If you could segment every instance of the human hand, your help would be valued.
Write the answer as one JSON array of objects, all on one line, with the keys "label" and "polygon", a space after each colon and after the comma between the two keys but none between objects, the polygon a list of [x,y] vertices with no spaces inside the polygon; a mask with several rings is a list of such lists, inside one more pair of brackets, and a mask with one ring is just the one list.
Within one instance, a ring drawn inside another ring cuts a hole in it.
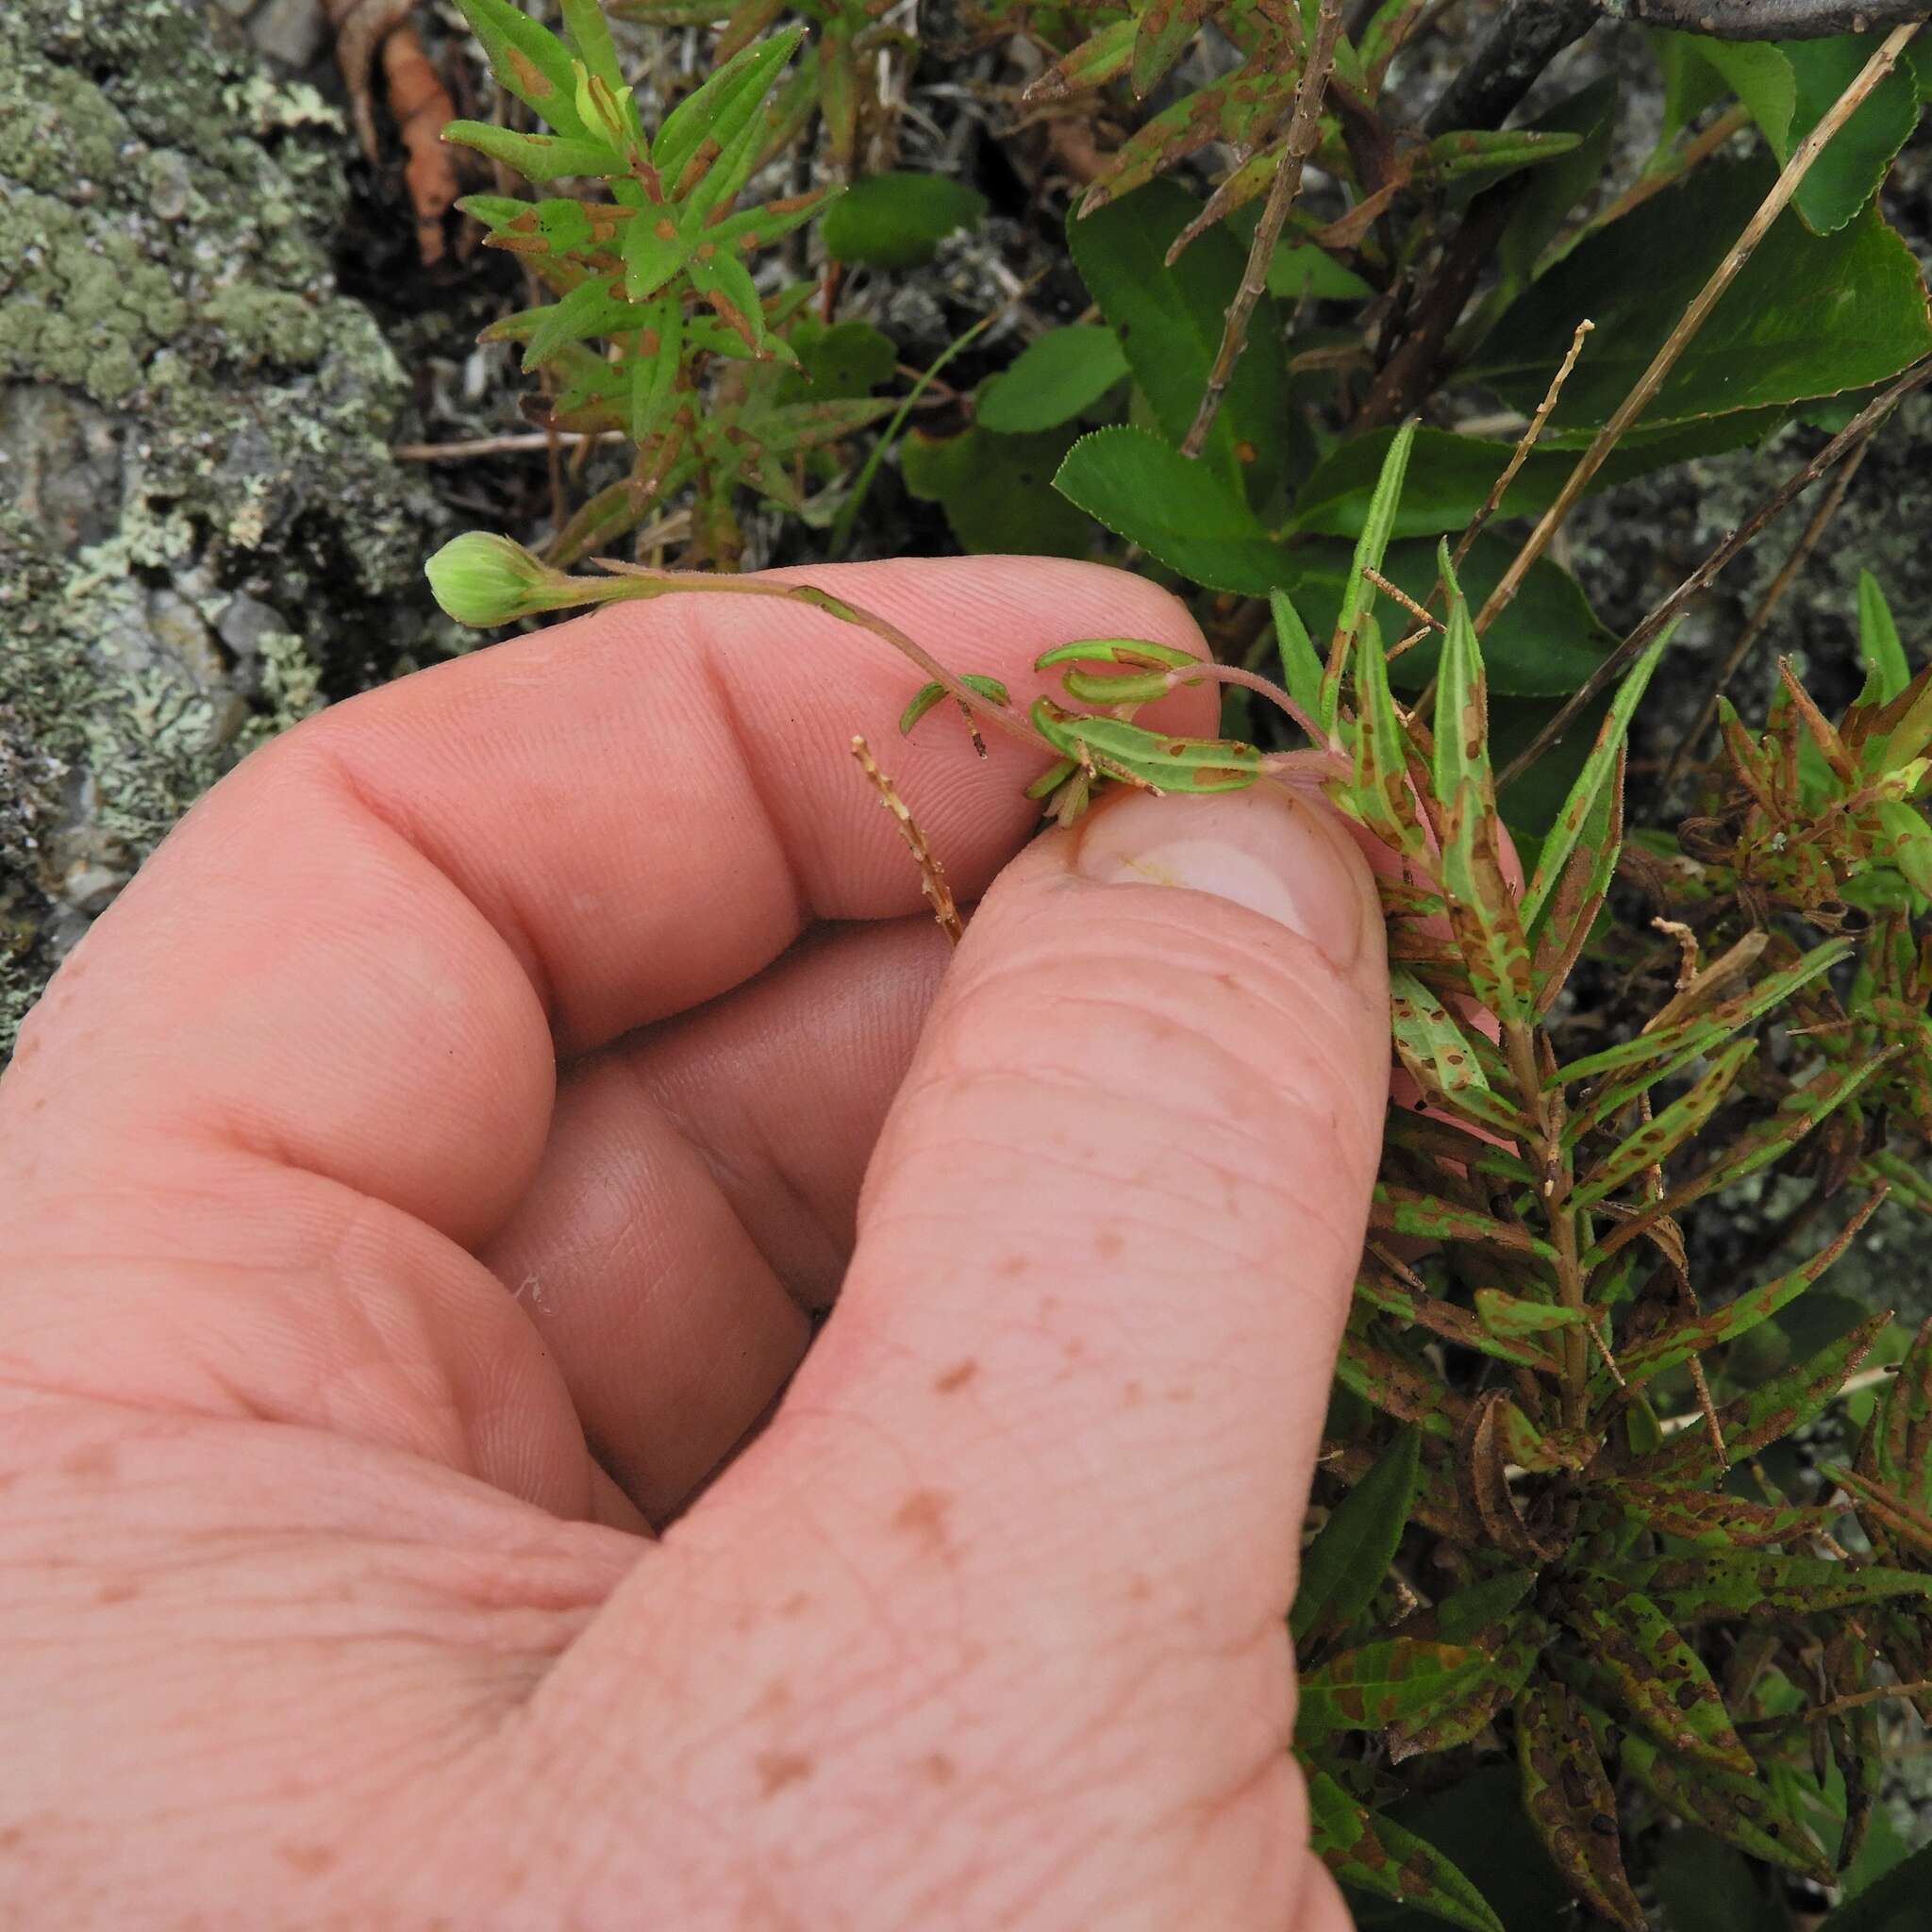
[{"label": "human hand", "polygon": [[[908,680],[870,639],[790,605],[691,595],[558,625],[341,705],[249,759],[186,820],[57,975],[0,1087],[0,1923],[25,1927],[707,1928],[1345,1928],[1348,1915],[1307,1843],[1286,1628],[1301,1520],[1376,1159],[1388,1065],[1381,924],[1360,858],[1319,812],[1269,791],[1112,802],[1006,865],[950,962],[902,847],[845,756],[855,729],[885,747]],[[957,663],[1025,689],[1039,650],[1079,636],[1129,633],[1201,648],[1179,605],[1120,574],[1039,560],[955,560],[813,573]],[[982,891],[1029,831],[1025,748],[998,741],[982,765],[938,716],[888,758],[963,898]],[[1164,701],[1173,729],[1212,731],[1213,691]]]}]

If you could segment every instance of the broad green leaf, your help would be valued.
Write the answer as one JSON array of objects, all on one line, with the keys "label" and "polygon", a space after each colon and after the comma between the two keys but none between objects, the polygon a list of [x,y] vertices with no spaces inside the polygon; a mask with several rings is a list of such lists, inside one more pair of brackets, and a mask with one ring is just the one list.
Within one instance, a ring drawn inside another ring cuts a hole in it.
[{"label": "broad green leaf", "polygon": [[[1793,212],[1781,216],[1674,364],[1640,424],[1648,428],[1830,394],[1887,379],[1932,349],[1924,284],[1904,242],[1870,209],[1829,236],[1812,236]],[[1631,390],[1688,306],[1743,230],[1773,182],[1768,166],[1712,160],[1588,240],[1530,287],[1499,323],[1467,375],[1527,411],[1540,402],[1582,318],[1596,324],[1552,417],[1546,441],[1586,442]]]},{"label": "broad green leaf", "polygon": [[[1362,300],[1374,295],[1374,288],[1318,246],[1282,242],[1277,244],[1267,273],[1267,289],[1273,296],[1291,304],[1307,294],[1320,300]],[[1228,226],[1246,241],[1251,235],[1255,221],[1237,215],[1229,218]],[[1259,210],[1242,211],[1251,216]]]},{"label": "broad green leaf", "polygon": [[1788,1809],[1765,1780],[1732,1772],[1658,1747],[1637,1732],[1625,1736],[1620,1748],[1621,1768],[1669,1810],[1765,1862],[1829,1883],[1833,1869],[1797,1814]]},{"label": "broad green leaf", "polygon": [[1583,1902],[1627,1932],[1647,1932],[1647,1923],[1631,1889],[1622,1862],[1615,1793],[1591,1733],[1572,1692],[1548,1681],[1529,1689],[1517,1705],[1517,1747],[1524,1809],[1553,1862]]},{"label": "broad green leaf", "polygon": [[[583,137],[588,133],[575,108],[575,77],[571,52],[558,37],[506,0],[458,0],[458,6],[483,47],[498,83],[535,110],[560,135]],[[557,173],[595,173],[595,168],[559,169]],[[458,138],[445,128],[444,139]]]},{"label": "broad green leaf", "polygon": [[1081,325],[1054,329],[1032,341],[1008,369],[991,378],[979,392],[975,410],[976,422],[989,430],[1009,434],[1048,429],[1071,421],[1098,402],[1127,375],[1127,360],[1113,331],[1102,325]]},{"label": "broad green leaf", "polygon": [[1672,1927],[1687,1928],[1687,1932],[1764,1932],[1775,1920],[1756,1874],[1740,1852],[1695,1826],[1671,1834],[1660,1847],[1650,1878]]},{"label": "broad green leaf", "polygon": [[1291,1634],[1299,1644],[1322,1620],[1344,1629],[1367,1609],[1384,1580],[1407,1523],[1418,1482],[1421,1438],[1413,1429],[1402,1428],[1365,1476],[1349,1491],[1303,1556],[1298,1587],[1290,1620]]},{"label": "broad green leaf", "polygon": [[1465,1644],[1478,1641],[1491,1626],[1507,1621],[1537,1580],[1537,1571],[1520,1567],[1458,1590],[1434,1607],[1437,1629],[1443,1641]]},{"label": "broad green leaf", "polygon": [[1787,1556],[1761,1557],[1726,1555],[1707,1557],[1665,1557],[1616,1565],[1617,1579],[1649,1596],[1672,1622],[1681,1626],[1718,1621],[1747,1620],[1777,1614],[1807,1616],[1898,1599],[1932,1598],[1932,1575],[1871,1566],[1860,1568],[1834,1560]]},{"label": "broad green leaf", "polygon": [[892,378],[897,366],[897,352],[892,341],[866,323],[852,320],[828,326],[804,316],[791,328],[790,339],[799,361],[799,368],[781,378],[776,396],[781,403],[864,397]]},{"label": "broad green leaf", "polygon": [[986,212],[987,201],[977,191],[946,175],[891,172],[866,176],[850,189],[824,216],[820,230],[827,253],[840,261],[891,269],[914,268],[932,259],[940,243],[955,231],[975,227]]},{"label": "broad green leaf", "polygon": [[1910,673],[1890,608],[1876,580],[1868,570],[1860,570],[1858,583],[1859,652],[1869,674],[1858,699],[1859,704],[1887,704],[1901,695],[1910,682]]},{"label": "broad green leaf", "polygon": [[1910,1932],[1923,1924],[1927,1891],[1932,1890],[1932,1846],[1922,1847],[1870,1886],[1831,1911],[1816,1927],[1816,1932]]},{"label": "broad green leaf", "polygon": [[1307,1775],[1310,1847],[1341,1883],[1416,1908],[1470,1932],[1505,1932],[1505,1928],[1474,1885],[1444,1854],[1390,1819],[1373,1813],[1354,1800],[1328,1774],[1315,1769]]},{"label": "broad green leaf", "polygon": [[1678,1753],[1747,1775],[1755,1770],[1754,1760],[1732,1725],[1720,1692],[1703,1662],[1649,1597],[1601,1573],[1584,1572],[1561,1613],[1600,1667],[1614,1681],[1622,1707],[1659,1741]]},{"label": "broad green leaf", "polygon": [[1239,495],[1203,462],[1191,461],[1150,431],[1114,425],[1085,436],[1073,445],[1053,482],[1061,495],[1111,530],[1205,588],[1262,596],[1277,586],[1291,568],[1288,552],[1266,533]]},{"label": "broad green leaf", "polygon": [[1590,754],[1539,854],[1536,868],[1522,896],[1520,916],[1526,931],[1533,933],[1564,867],[1596,811],[1604,789],[1612,783],[1631,720],[1657,663],[1674,633],[1674,625],[1657,638],[1641,655],[1620,685]]},{"label": "broad green leaf", "polygon": [[914,497],[942,503],[952,530],[964,550],[981,554],[1033,554],[1081,558],[1090,555],[1096,538],[1091,521],[1053,488],[1053,479],[1074,439],[1071,429],[1058,429],[1026,436],[998,436],[976,426],[956,437],[930,440],[916,433],[901,447],[901,470],[908,489]]},{"label": "broad green leaf", "polygon": [[1483,1653],[1465,1647],[1397,1637],[1357,1646],[1301,1674],[1296,1725],[1297,1740],[1307,1740],[1341,1731],[1380,1729],[1442,1697],[1452,1687],[1473,1680],[1484,1668]]},{"label": "broad green leaf", "polygon": [[[1565,696],[1583,683],[1616,641],[1613,635],[1596,619],[1574,578],[1545,558],[1531,570],[1520,592],[1485,632],[1481,640],[1487,687],[1491,697]],[[1339,620],[1352,562],[1351,547],[1331,538],[1295,545],[1284,552],[1288,560],[1281,580],[1315,638],[1326,641]],[[1417,602],[1427,599],[1435,585],[1440,565],[1434,541],[1391,541],[1377,569]],[[1517,543],[1486,530],[1458,568],[1462,587],[1472,608],[1479,609],[1516,554]],[[1419,691],[1437,673],[1441,643],[1433,633],[1391,663],[1391,682],[1402,692]],[[1392,637],[1407,633],[1416,622],[1404,608],[1381,597],[1374,606]]]},{"label": "broad green leaf", "polygon": [[[1194,421],[1222,340],[1225,312],[1240,284],[1245,254],[1236,240],[1218,225],[1202,234],[1170,270],[1165,251],[1200,209],[1195,198],[1173,181],[1157,181],[1069,225],[1069,242],[1075,265],[1107,323],[1113,328],[1164,437],[1177,449]],[[1251,317],[1247,350],[1236,365],[1204,451],[1206,462],[1227,489],[1239,488],[1256,507],[1266,507],[1279,486],[1283,428],[1289,413],[1280,319],[1272,299],[1263,297]]]}]

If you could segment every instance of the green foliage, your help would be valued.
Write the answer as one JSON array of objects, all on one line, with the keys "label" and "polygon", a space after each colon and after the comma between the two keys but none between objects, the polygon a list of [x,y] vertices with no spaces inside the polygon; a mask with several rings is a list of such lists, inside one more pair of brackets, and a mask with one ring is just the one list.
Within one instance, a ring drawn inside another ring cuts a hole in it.
[{"label": "green foliage", "polygon": [[[1385,847],[1395,1088],[1291,1629],[1304,1666],[1298,1737],[1318,1849],[1373,1926],[1545,1927],[1564,1896],[1629,1929],[1651,1898],[1718,1926],[1797,1879],[1889,1897],[1874,1811],[1886,1708],[1932,1696],[1932,1348],[1816,1287],[1874,1211],[1932,1213],[1931,677],[1874,580],[1859,585],[1859,695],[1833,719],[1788,668],[1767,707],[1727,702],[1681,824],[1625,825],[1632,724],[1673,647],[1661,614],[1598,676],[1617,641],[1527,522],[1648,470],[1757,442],[1932,353],[1925,286],[1874,196],[1919,101],[1906,68],[1877,84],[1721,296],[1703,304],[1786,160],[1868,60],[1873,40],[1729,44],[1658,35],[1666,128],[1642,175],[1596,194],[1623,110],[1613,83],[1595,83],[1524,128],[1415,128],[1384,88],[1407,37],[1434,25],[1418,0],[1352,9],[1329,75],[1308,75],[1321,8],[1237,0],[969,8],[991,37],[1030,34],[1050,58],[1031,105],[1117,134],[1066,224],[1069,291],[1002,348],[988,312],[940,358],[972,373],[891,397],[900,350],[838,303],[920,261],[987,206],[967,183],[887,171],[831,194],[758,196],[801,149],[842,186],[891,116],[868,55],[892,44],[882,7],[820,0],[795,7],[626,0],[633,21],[723,24],[714,71],[646,127],[594,6],[571,0],[560,39],[497,0],[461,0],[505,87],[549,129],[461,123],[452,135],[533,179],[599,182],[587,195],[474,196],[470,211],[550,298],[494,325],[550,383],[549,423],[628,440],[629,473],[581,506],[541,559],[504,539],[464,538],[431,562],[444,608],[476,625],[695,590],[785,598],[862,627],[919,667],[904,728],[1018,734],[1046,757],[1032,795],[1064,823],[1109,786],[1202,793],[1275,783],[1320,793]],[[940,505],[960,546],[1138,561],[1191,600],[1216,660],[1130,639],[1087,639],[1041,656],[1054,696],[1009,691],[822,591],[734,575],[744,494],[846,542],[890,445],[907,494]],[[1695,1280],[1693,1224],[1774,1177],[1846,1223],[1730,1280]],[[594,577],[566,568],[672,508],[690,508],[689,577],[612,560]],[[1141,706],[1201,680],[1231,686],[1227,738],[1171,737],[1138,722]],[[1568,740],[1505,790],[1498,773],[1587,681],[1596,701]],[[1274,195],[1301,100],[1320,212]],[[1586,480],[1574,469],[1661,356],[1654,396]],[[1724,114],[1754,146],[1749,158],[1705,158],[1696,124]],[[1452,425],[1500,401],[1528,425],[1466,436]],[[1844,1391],[1867,1357],[1899,1366],[1878,1393]],[[1235,62],[1183,63],[1210,27]],[[1279,646],[1281,688],[1254,670]]]}]

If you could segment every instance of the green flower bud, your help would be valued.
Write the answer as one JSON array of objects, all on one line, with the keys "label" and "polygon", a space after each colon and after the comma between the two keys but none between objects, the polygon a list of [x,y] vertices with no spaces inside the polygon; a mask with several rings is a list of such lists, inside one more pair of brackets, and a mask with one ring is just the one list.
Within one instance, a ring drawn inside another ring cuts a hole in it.
[{"label": "green flower bud", "polygon": [[503,625],[579,599],[576,590],[527,550],[504,536],[470,531],[452,540],[428,559],[425,569],[434,596],[444,612],[458,623],[481,628]]}]

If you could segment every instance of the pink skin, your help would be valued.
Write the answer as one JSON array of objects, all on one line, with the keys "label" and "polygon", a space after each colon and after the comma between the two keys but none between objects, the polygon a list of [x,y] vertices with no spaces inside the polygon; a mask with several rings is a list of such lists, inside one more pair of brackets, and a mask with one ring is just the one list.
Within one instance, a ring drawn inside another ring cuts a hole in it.
[{"label": "pink skin", "polygon": [[[896,741],[907,671],[874,641],[785,603],[687,598],[613,610],[489,649],[335,708],[249,760],[192,813],[57,975],[0,1090],[0,1923],[26,1927],[736,1928],[1347,1928],[1339,1892],[1306,1847],[1306,1799],[1291,1759],[1294,1548],[1375,1162],[1388,1048],[1378,921],[1348,966],[1232,900],[1081,875],[1078,831],[1032,842],[1026,748],[999,740],[982,765],[942,715]],[[1030,692],[1032,657],[1067,638],[1126,633],[1201,647],[1181,606],[1128,576],[1044,560],[860,565],[814,576],[967,667]],[[845,756],[854,730],[877,746],[978,916],[950,963],[900,844]],[[1164,700],[1159,729],[1211,731],[1213,692]],[[838,1292],[838,1311],[807,1357],[808,1313]]]}]

